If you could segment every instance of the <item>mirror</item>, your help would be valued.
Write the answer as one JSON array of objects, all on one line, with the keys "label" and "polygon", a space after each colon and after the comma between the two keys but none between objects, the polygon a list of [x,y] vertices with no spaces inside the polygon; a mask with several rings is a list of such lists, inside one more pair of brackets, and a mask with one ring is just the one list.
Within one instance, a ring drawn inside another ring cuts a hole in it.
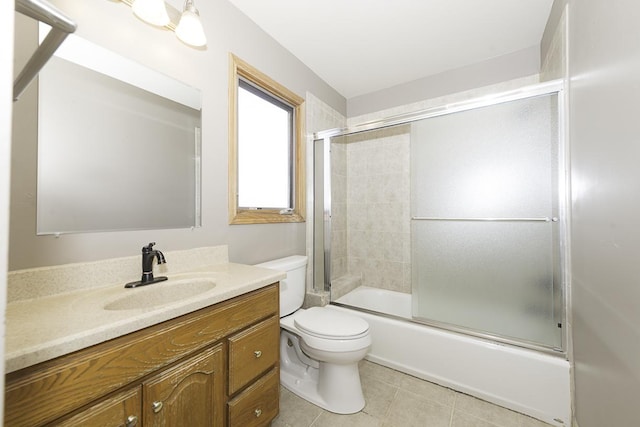
[{"label": "mirror", "polygon": [[68,38],[39,74],[38,114],[37,234],[41,234],[200,227],[200,163],[201,95],[200,91],[73,35]]}]

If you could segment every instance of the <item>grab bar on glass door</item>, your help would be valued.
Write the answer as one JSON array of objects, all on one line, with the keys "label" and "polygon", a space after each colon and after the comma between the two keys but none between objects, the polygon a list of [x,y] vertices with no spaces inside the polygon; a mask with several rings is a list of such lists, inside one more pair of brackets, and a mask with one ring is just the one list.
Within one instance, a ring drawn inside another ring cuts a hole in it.
[{"label": "grab bar on glass door", "polygon": [[484,218],[446,217],[421,217],[415,216],[410,219],[413,220],[440,221],[476,221],[499,222],[557,222],[559,218],[555,217],[527,218]]}]

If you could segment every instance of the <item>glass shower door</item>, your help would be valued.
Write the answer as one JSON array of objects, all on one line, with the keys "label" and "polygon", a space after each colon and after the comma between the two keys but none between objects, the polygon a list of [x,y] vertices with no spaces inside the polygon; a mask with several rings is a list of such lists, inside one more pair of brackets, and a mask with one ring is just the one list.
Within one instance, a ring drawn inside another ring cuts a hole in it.
[{"label": "glass shower door", "polygon": [[425,119],[413,123],[411,132],[412,295],[414,319],[450,326],[482,334],[558,349],[562,346],[560,288],[562,280],[559,255],[558,102],[555,94],[537,96]]}]

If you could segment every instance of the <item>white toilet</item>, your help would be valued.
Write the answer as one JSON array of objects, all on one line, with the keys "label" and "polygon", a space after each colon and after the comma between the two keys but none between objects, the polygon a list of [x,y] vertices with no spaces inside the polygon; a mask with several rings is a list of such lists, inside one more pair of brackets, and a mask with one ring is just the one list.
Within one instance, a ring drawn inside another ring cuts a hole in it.
[{"label": "white toilet", "polygon": [[287,272],[287,277],[280,282],[280,324],[281,328],[280,345],[280,372],[281,384],[295,394],[329,411],[340,414],[350,414],[360,411],[365,405],[357,363],[365,357],[371,345],[371,338],[368,323],[363,319],[318,307],[301,309],[305,294],[305,284],[307,256],[291,256],[256,265],[259,267],[268,268]]}]

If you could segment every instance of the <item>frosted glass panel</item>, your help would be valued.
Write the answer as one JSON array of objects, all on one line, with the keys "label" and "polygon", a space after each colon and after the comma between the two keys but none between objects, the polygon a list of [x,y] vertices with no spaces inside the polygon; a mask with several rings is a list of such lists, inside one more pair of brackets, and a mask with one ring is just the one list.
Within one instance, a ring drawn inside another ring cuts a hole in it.
[{"label": "frosted glass panel", "polygon": [[414,296],[414,316],[451,324],[475,330],[552,346],[560,346],[560,333],[553,316],[554,312],[552,245],[552,229],[555,223],[533,222],[473,222],[415,221],[411,224],[414,243],[413,270]]},{"label": "frosted glass panel", "polygon": [[551,215],[552,205],[552,174],[551,146],[556,140],[557,117],[556,106],[556,95],[526,99],[423,120],[412,125],[412,206],[414,214],[424,216],[491,217],[526,217]]},{"label": "frosted glass panel", "polygon": [[412,285],[414,317],[444,323],[479,332],[556,348],[561,348],[561,329],[557,326],[560,270],[558,223],[544,220],[558,217],[558,165],[557,98],[556,94],[529,98],[427,119],[412,124],[411,143]]}]

